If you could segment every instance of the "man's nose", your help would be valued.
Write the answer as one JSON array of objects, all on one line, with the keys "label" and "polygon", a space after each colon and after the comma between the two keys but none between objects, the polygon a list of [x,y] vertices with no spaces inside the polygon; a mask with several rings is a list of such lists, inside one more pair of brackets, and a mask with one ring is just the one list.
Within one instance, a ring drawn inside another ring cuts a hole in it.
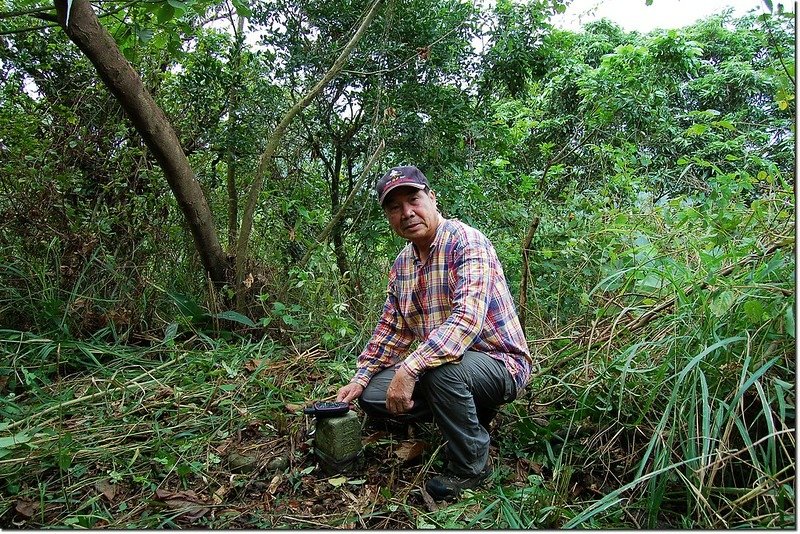
[{"label": "man's nose", "polygon": [[408,218],[413,217],[415,213],[414,212],[413,206],[410,204],[403,204],[402,209],[402,213],[404,218]]}]

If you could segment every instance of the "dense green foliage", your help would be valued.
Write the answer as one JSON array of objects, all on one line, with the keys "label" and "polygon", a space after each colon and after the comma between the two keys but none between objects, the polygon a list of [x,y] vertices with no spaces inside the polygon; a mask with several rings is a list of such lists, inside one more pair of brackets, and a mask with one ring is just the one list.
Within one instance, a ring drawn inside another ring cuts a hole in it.
[{"label": "dense green foliage", "polygon": [[[548,0],[478,6],[455,0],[386,2],[344,69],[291,125],[274,160],[276,171],[261,192],[245,282],[251,297],[245,308],[232,310],[233,287],[208,285],[184,220],[156,162],[90,64],[57,28],[23,15],[0,18],[0,354],[0,526],[155,527],[185,524],[179,506],[214,505],[194,524],[222,527],[319,526],[491,528],[711,528],[795,526],[795,92],[793,14],[716,16],[682,29],[632,34],[603,19],[576,33],[553,28],[548,19],[564,6]],[[400,163],[418,164],[430,178],[444,213],[477,227],[493,240],[515,296],[519,295],[531,350],[540,368],[523,396],[505,408],[494,438],[500,463],[491,486],[447,507],[427,508],[408,472],[439,465],[434,450],[426,451],[422,468],[387,463],[380,442],[367,451],[376,462],[362,479],[325,481],[307,450],[307,421],[285,407],[329,396],[347,379],[382,305],[388,267],[403,242],[391,234],[369,188],[385,168]],[[244,197],[271,132],[287,109],[329,68],[369,5],[361,0],[212,4],[203,0],[102,4],[101,18],[174,127],[216,217],[216,229],[232,254]],[[286,453],[289,465],[260,485],[227,469],[223,450],[260,443]],[[357,196],[324,243],[317,239],[351,193]],[[357,178],[381,140],[387,147],[364,185]],[[174,506],[154,510],[150,501],[157,490],[171,490]],[[13,0],[2,11],[47,10],[27,0]]]}]

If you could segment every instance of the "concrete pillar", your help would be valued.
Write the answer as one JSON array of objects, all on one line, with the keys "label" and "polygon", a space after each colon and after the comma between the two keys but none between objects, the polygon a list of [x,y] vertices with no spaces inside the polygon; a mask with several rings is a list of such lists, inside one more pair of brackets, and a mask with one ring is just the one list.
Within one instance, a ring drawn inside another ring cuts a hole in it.
[{"label": "concrete pillar", "polygon": [[350,472],[356,469],[361,456],[362,449],[361,434],[361,424],[359,419],[353,411],[349,411],[342,417],[317,418],[315,436],[315,452],[320,460],[320,464],[324,471],[333,474]]}]

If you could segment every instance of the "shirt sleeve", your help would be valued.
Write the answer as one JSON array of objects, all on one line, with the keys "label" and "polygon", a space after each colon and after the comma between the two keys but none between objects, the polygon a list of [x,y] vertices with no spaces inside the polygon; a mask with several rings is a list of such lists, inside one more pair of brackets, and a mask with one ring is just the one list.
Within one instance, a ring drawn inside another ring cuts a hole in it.
[{"label": "shirt sleeve", "polygon": [[393,278],[390,277],[385,304],[381,316],[369,342],[357,359],[357,370],[351,381],[366,387],[372,376],[377,372],[398,362],[414,340],[414,335],[399,312],[394,287]]},{"label": "shirt sleeve", "polygon": [[417,377],[424,371],[460,359],[464,352],[471,346],[483,327],[489,305],[491,285],[491,260],[486,244],[468,242],[454,250],[454,256],[451,268],[456,278],[452,301],[451,315],[437,328],[401,363],[411,375]]}]

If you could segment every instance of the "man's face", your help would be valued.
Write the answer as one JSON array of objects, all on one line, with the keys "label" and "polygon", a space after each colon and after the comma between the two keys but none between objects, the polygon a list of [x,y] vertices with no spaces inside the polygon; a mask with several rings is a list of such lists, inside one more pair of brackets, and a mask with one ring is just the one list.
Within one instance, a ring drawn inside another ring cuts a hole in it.
[{"label": "man's face", "polygon": [[434,239],[439,221],[435,192],[400,186],[391,191],[384,201],[383,208],[392,229],[400,236],[412,242],[419,248],[430,246]]}]

